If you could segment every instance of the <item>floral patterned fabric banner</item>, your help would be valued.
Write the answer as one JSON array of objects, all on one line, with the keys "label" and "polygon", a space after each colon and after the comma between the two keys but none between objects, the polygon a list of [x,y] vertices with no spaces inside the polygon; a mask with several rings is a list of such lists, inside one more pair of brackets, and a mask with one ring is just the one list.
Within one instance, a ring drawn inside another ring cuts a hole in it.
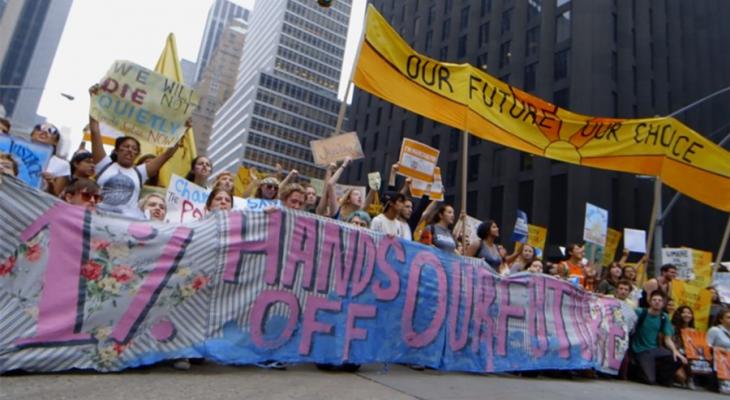
[{"label": "floral patterned fabric banner", "polygon": [[418,243],[408,242],[308,214],[278,209],[269,213],[249,210],[210,214],[201,221],[179,225],[143,222],[90,212],[58,201],[11,178],[4,178],[0,186],[0,234],[6,239],[0,242],[0,372],[17,369],[48,372],[80,367],[108,372],[183,357],[198,357],[225,364],[246,364],[272,359],[290,362],[358,363],[381,362],[420,364],[444,370],[486,372],[540,369],[595,369],[615,374],[625,353],[629,330],[620,301],[595,296],[547,275],[522,273],[508,278],[497,277],[481,260],[461,258]]}]

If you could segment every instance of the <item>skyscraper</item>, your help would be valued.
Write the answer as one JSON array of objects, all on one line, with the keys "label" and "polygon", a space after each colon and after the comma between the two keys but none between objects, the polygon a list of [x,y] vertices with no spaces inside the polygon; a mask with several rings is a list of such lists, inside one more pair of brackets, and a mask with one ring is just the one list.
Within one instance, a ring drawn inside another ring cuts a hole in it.
[{"label": "skyscraper", "polygon": [[248,24],[245,20],[238,18],[233,18],[225,29],[211,58],[195,88],[201,98],[197,108],[193,113],[193,126],[195,134],[196,147],[199,154],[207,154],[207,150],[215,114],[220,107],[232,94],[236,83],[236,79],[247,32]]},{"label": "skyscraper", "polygon": [[350,13],[350,1],[339,0],[330,8],[319,7],[314,1],[303,0],[257,1],[242,57],[234,94],[216,114],[209,153],[218,169],[236,170],[241,163],[263,169],[270,169],[278,162],[288,169],[297,169],[303,176],[319,176],[322,170],[313,163],[309,142],[329,135],[335,129],[339,104],[337,93]]},{"label": "skyscraper", "polygon": [[[730,29],[724,21],[730,16],[730,3],[720,0],[693,2],[674,0],[372,0],[374,5],[415,50],[438,60],[475,65],[506,82],[570,110],[588,115],[625,118],[665,115],[730,84],[730,54],[717,50],[730,40]],[[625,227],[646,228],[651,218],[652,181],[623,173],[580,167],[533,156],[470,136],[468,158],[461,157],[459,131],[419,116],[358,90],[354,96],[350,117],[351,128],[358,131],[367,159],[355,162],[348,173],[351,183],[366,183],[368,171],[386,173],[398,157],[402,137],[409,137],[441,149],[440,162],[448,203],[460,205],[459,177],[463,161],[468,163],[467,213],[480,219],[494,219],[500,224],[503,241],[508,243],[518,209],[527,212],[531,223],[548,227],[548,243],[559,244],[581,240],[586,201],[609,210],[609,226],[618,229]],[[726,215],[682,195],[665,222],[664,244],[717,251]],[[714,99],[678,116],[688,125],[718,143],[727,133],[730,107],[727,97]],[[674,191],[665,187],[665,208]]]},{"label": "skyscraper", "polygon": [[[36,113],[65,23],[73,0],[56,0],[52,1],[36,0],[19,0],[5,3],[0,18],[0,101],[14,125],[18,130],[29,130],[39,119]],[[3,88],[3,86],[13,86],[10,88]]]},{"label": "skyscraper", "polygon": [[182,71],[184,83],[191,87],[195,85],[195,81],[196,63],[193,61],[185,59],[180,59],[180,63]]},{"label": "skyscraper", "polygon": [[240,18],[248,22],[249,21],[250,11],[230,0],[215,0],[208,13],[206,24],[200,46],[196,63],[195,82],[199,80],[212,55],[220,39],[221,34],[228,23],[235,18]]}]

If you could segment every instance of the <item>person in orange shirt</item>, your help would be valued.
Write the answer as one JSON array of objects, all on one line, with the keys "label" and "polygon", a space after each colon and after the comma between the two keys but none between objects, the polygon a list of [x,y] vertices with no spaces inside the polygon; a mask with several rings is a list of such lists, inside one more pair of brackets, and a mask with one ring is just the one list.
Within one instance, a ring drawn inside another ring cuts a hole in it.
[{"label": "person in orange shirt", "polygon": [[572,243],[566,246],[566,254],[569,258],[561,263],[568,272],[568,280],[577,280],[577,284],[584,288],[587,290],[592,290],[591,285],[587,285],[587,276],[592,276],[590,272],[590,266],[583,266],[583,260],[585,251],[582,244]]}]

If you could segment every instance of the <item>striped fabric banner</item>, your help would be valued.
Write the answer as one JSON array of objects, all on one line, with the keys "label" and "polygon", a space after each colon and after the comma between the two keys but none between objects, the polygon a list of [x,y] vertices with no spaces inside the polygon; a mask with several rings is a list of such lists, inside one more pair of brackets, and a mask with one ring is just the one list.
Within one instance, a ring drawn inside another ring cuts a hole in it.
[{"label": "striped fabric banner", "polygon": [[388,362],[425,365],[444,370],[487,372],[541,369],[594,369],[615,374],[626,350],[629,328],[622,302],[592,295],[566,282],[541,274],[518,274],[505,279],[496,275],[480,260],[444,253],[432,247],[387,236],[297,211],[274,209],[265,212],[245,211],[209,214],[203,220],[180,225],[131,220],[74,207],[35,190],[14,179],[3,177],[0,186],[0,291],[0,373],[11,370],[56,371],[77,368],[112,371],[183,357],[198,357],[225,364],[247,364],[265,360],[293,362],[355,363]]}]

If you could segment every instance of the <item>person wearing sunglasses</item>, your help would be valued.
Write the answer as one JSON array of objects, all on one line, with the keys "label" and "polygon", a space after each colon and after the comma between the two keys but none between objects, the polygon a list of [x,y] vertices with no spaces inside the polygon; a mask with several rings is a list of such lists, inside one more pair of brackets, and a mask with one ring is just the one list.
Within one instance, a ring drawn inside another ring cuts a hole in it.
[{"label": "person wearing sunglasses", "polygon": [[259,199],[272,200],[277,199],[278,195],[279,185],[280,184],[279,180],[273,177],[267,177],[259,182],[259,186],[255,193],[254,197]]},{"label": "person wearing sunglasses", "polygon": [[58,156],[58,152],[61,137],[59,131],[53,124],[48,123],[36,124],[31,133],[31,141],[35,143],[51,146],[53,149],[53,154],[47,166],[42,175],[46,184],[45,189],[50,193],[57,196],[62,192],[65,186],[66,178],[71,174],[70,165],[68,161]]},{"label": "person wearing sunglasses", "polygon": [[102,202],[103,197],[100,193],[100,187],[93,181],[88,179],[80,178],[66,187],[61,196],[63,200],[70,204],[87,208],[91,211],[95,211],[98,204]]}]

